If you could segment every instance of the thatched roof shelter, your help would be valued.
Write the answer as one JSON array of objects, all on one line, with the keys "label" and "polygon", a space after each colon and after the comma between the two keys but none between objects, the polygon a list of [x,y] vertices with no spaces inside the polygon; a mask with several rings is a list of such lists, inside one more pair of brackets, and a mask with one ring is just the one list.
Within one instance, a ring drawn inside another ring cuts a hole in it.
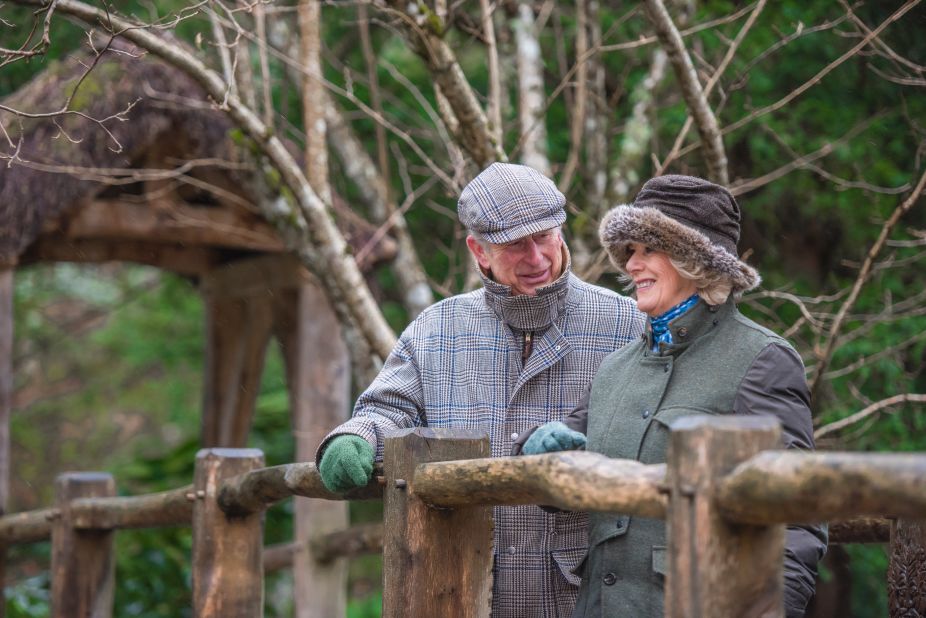
[{"label": "thatched roof shelter", "polygon": [[[196,282],[204,300],[206,337],[202,445],[240,447],[246,444],[269,338],[275,337],[282,343],[298,459],[309,460],[320,438],[349,413],[350,360],[338,321],[323,290],[285,247],[275,228],[261,216],[257,204],[276,199],[273,174],[262,171],[255,152],[216,105],[189,77],[124,42],[99,55],[76,57],[49,66],[47,70],[2,103],[29,116],[0,111],[0,122],[14,145],[0,148],[0,171],[0,509],[9,495],[9,420],[12,385],[13,277],[16,267],[43,261],[129,261],[151,265],[186,275]],[[355,250],[364,247],[362,269],[395,254],[395,244],[335,199],[335,213],[340,229]],[[313,524],[344,528],[347,522],[343,505],[301,500],[295,509],[300,522],[297,541],[304,546]],[[296,559],[295,577],[300,587],[339,576],[335,567],[317,564],[307,556]]]},{"label": "thatched roof shelter", "polygon": [[[147,263],[193,276],[246,254],[283,252],[284,247],[274,228],[263,219],[255,205],[258,200],[272,198],[245,139],[239,137],[228,118],[190,77],[128,44],[116,42],[99,56],[85,55],[50,64],[47,70],[3,102],[5,106],[30,114],[29,118],[0,111],[0,119],[16,146],[11,158],[0,169],[0,265],[50,260],[99,261],[116,259]],[[334,198],[340,227],[356,249],[366,244],[374,229]],[[388,236],[361,266],[392,257],[396,249]]]}]

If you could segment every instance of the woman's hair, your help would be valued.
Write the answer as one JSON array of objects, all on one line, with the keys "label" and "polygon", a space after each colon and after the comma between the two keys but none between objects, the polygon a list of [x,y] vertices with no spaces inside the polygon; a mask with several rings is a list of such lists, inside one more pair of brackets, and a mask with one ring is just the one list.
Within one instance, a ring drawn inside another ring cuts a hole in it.
[{"label": "woman's hair", "polygon": [[708,305],[720,305],[725,303],[731,294],[732,286],[728,276],[708,269],[702,265],[692,261],[688,262],[669,255],[669,260],[682,278],[694,282],[698,294]]},{"label": "woman's hair", "polygon": [[[669,261],[683,279],[694,282],[698,296],[710,305],[720,305],[725,303],[731,294],[732,285],[728,276],[708,269],[703,265],[693,261],[688,261],[669,255]],[[625,284],[625,291],[631,291],[634,286],[632,278],[626,273],[622,273],[619,277],[620,281]]]}]

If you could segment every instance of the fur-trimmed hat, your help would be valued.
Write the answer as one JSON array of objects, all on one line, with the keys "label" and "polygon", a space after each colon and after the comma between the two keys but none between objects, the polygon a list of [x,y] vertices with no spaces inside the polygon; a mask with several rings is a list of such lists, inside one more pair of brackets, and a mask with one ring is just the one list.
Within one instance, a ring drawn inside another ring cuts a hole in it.
[{"label": "fur-trimmed hat", "polygon": [[534,169],[523,165],[495,162],[488,167],[464,187],[458,202],[458,216],[463,225],[489,243],[501,244],[562,225],[566,218],[564,207],[567,199],[557,188],[553,181]]},{"label": "fur-trimmed hat", "polygon": [[602,221],[599,230],[601,243],[618,269],[626,275],[627,245],[636,242],[665,253],[684,262],[701,265],[709,271],[722,276],[730,282],[733,294],[754,289],[761,280],[756,270],[738,259],[736,250],[740,229],[740,211],[734,196],[725,188],[700,178],[681,175],[665,175],[647,181],[631,205],[619,205],[608,212]]}]

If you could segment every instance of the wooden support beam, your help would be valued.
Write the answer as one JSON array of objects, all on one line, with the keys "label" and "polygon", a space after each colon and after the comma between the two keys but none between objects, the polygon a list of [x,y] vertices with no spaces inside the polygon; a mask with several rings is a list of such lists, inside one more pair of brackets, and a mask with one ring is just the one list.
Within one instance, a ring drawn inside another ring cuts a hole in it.
[{"label": "wooden support beam", "polygon": [[261,513],[240,517],[228,517],[219,507],[216,499],[220,484],[224,479],[263,466],[263,454],[257,449],[203,449],[197,454],[194,484],[197,498],[194,506],[193,519],[192,578],[194,618],[259,618],[263,615],[262,520]]},{"label": "wooden support beam", "polygon": [[622,512],[649,517],[665,518],[667,497],[659,491],[665,480],[665,464],[647,465],[631,460],[612,459],[597,453],[568,451],[554,454],[421,464],[415,473],[415,491],[417,496],[428,504],[445,507],[479,504],[490,505],[542,504],[570,510]]},{"label": "wooden support beam", "polygon": [[100,263],[114,261],[132,262],[156,267],[182,275],[199,276],[213,268],[221,260],[221,254],[217,250],[198,247],[187,247],[176,244],[162,244],[139,241],[130,242],[114,240],[68,240],[58,235],[40,237],[26,251],[21,257],[21,264],[26,265],[39,262],[57,262]]},{"label": "wooden support beam", "polygon": [[736,468],[717,488],[717,501],[725,516],[732,521],[757,524],[776,523],[810,523],[866,516],[881,516],[919,518],[926,514],[926,455],[910,453],[858,453],[772,451],[759,454]]},{"label": "wooden support beam", "polygon": [[[289,276],[298,286],[278,291],[275,295],[274,312],[274,330],[282,348],[286,365],[297,461],[312,461],[320,442],[332,428],[348,419],[350,412],[350,355],[342,335],[340,322],[324,291],[315,279],[303,268],[294,269],[290,266]],[[309,542],[316,535],[343,530],[349,525],[348,504],[342,501],[312,500],[300,497],[295,500],[295,542],[308,549],[294,555],[295,618],[310,618],[314,616],[343,616],[347,610],[347,565],[345,561],[319,560]]]},{"label": "wooden support beam", "polygon": [[889,614],[891,618],[905,618],[915,616],[926,616],[926,520],[908,520],[900,519],[892,523],[890,538],[890,560],[888,572],[888,588]]},{"label": "wooden support beam", "polygon": [[783,579],[784,525],[746,526],[732,524],[724,519],[713,498],[713,491],[720,479],[741,462],[762,450],[776,447],[780,442],[780,426],[775,418],[699,415],[680,419],[672,423],[667,460],[670,494],[667,516],[667,546],[669,550],[669,567],[665,590],[665,616],[672,618],[737,618],[743,616],[768,617],[783,616]]},{"label": "wooden support beam", "polygon": [[[296,257],[290,254],[265,255],[237,260],[223,265],[213,270],[200,283],[200,291],[208,296],[232,298],[247,297],[290,289],[296,289],[315,280]],[[296,320],[295,308],[290,308],[289,320]],[[298,325],[293,323],[288,328],[294,328]],[[277,329],[276,333],[279,337],[282,333]],[[278,315],[278,321],[285,318]],[[274,323],[277,328],[279,323]]]},{"label": "wooden support beam", "polygon": [[398,431],[385,439],[384,465],[386,480],[384,503],[384,575],[383,618],[428,618],[436,616],[488,617],[491,605],[493,521],[491,508],[487,506],[460,507],[455,509],[432,509],[415,495],[414,472],[419,463],[490,456],[489,439],[482,433],[467,430],[418,428]]},{"label": "wooden support beam", "polygon": [[68,473],[59,476],[56,481],[56,503],[60,516],[55,519],[52,532],[51,569],[51,618],[108,618],[112,616],[114,592],[113,532],[109,530],[79,530],[74,527],[70,506],[72,500],[79,498],[112,496],[116,493],[114,480],[111,475],[102,473]]},{"label": "wooden support beam", "polygon": [[[244,296],[226,295],[217,286],[206,283],[204,298],[206,321],[206,349],[204,399],[202,422],[202,444],[207,447],[221,446],[239,448],[245,445],[250,427],[272,326],[272,295],[266,287]],[[214,275],[211,273],[202,279],[206,282]]]},{"label": "wooden support beam", "polygon": [[268,252],[283,252],[285,247],[275,230],[260,215],[237,208],[193,205],[176,198],[163,198],[135,202],[124,199],[95,199],[84,202],[66,213],[62,220],[46,221],[48,231],[60,231],[69,240],[97,240],[102,239],[126,241],[141,240],[148,242],[177,243],[189,246],[208,246]]}]

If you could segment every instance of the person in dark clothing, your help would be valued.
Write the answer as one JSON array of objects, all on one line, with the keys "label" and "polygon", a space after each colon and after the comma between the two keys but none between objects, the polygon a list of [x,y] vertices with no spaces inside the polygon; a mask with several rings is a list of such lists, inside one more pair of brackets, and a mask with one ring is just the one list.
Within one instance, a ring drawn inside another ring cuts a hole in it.
[{"label": "person in dark clothing", "polygon": [[[639,309],[649,316],[648,327],[641,339],[616,351],[604,360],[593,382],[577,409],[563,421],[550,422],[520,436],[513,453],[536,454],[578,448],[650,464],[665,462],[670,422],[684,415],[698,414],[772,415],[781,421],[785,448],[811,450],[814,446],[807,384],[801,359],[785,339],[739,314],[734,300],[760,283],[758,272],[737,258],[740,212],[734,196],[723,187],[691,176],[668,175],[648,180],[632,204],[617,206],[607,214],[600,227],[601,240],[613,262],[635,290]],[[597,512],[591,515],[588,555],[575,572],[583,577],[574,616],[633,617],[662,616],[666,557],[664,521]],[[801,617],[814,591],[817,566],[827,547],[826,526],[787,526],[784,562],[786,616]]]}]

